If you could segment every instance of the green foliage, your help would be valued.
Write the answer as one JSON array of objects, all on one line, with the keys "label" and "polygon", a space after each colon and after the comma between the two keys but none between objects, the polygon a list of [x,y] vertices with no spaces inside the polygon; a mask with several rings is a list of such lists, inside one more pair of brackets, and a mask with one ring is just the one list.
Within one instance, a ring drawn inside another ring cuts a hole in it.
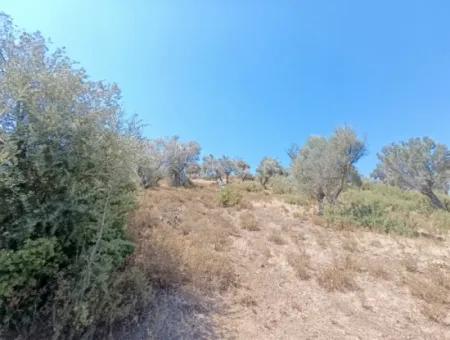
[{"label": "green foliage", "polygon": [[154,142],[158,151],[161,156],[163,172],[170,180],[171,186],[187,186],[191,185],[187,172],[187,169],[198,161],[201,148],[197,142],[191,141],[184,143],[180,141],[178,136],[173,136],[175,137],[158,139]]},{"label": "green foliage", "polygon": [[[354,177],[358,175],[354,165],[365,153],[365,146],[364,142],[360,140],[352,129],[348,128],[338,128],[330,138],[318,137],[311,137],[306,144],[298,153],[293,162],[292,169],[293,176],[298,180],[299,186],[319,203],[320,210],[322,211],[324,201],[333,204],[346,187],[348,183],[354,181]],[[296,148],[294,148],[289,153],[292,158]]]},{"label": "green foliage", "polygon": [[230,207],[238,205],[241,201],[242,200],[242,196],[238,191],[234,190],[229,186],[225,186],[227,187],[222,188],[219,193],[219,202],[222,206],[226,207]]},{"label": "green foliage", "polygon": [[428,200],[423,196],[415,192],[406,192],[391,186],[379,184],[365,184],[362,190],[358,189],[350,189],[342,194],[338,204],[334,206],[328,206],[325,210],[325,217],[330,224],[337,225],[349,225],[363,227],[372,230],[389,233],[395,233],[410,236],[415,235],[422,231],[435,233],[450,229],[450,213],[440,210],[434,209]]},{"label": "green foliage", "polygon": [[392,144],[383,148],[382,152],[378,154],[380,162],[372,175],[373,177],[382,181],[388,184],[394,185],[407,190],[415,190],[427,196],[436,208],[445,209],[445,206],[434,191],[447,193],[450,188],[450,152],[445,145],[436,143],[431,139],[426,137],[424,138],[413,138],[407,141],[396,144]]},{"label": "green foliage", "polygon": [[2,58],[0,62],[0,136],[2,140],[0,171],[0,261],[1,268],[0,289],[0,325],[26,332],[36,320],[50,320],[50,311],[71,317],[56,318],[49,329],[60,329],[59,337],[81,336],[86,329],[92,329],[101,319],[99,306],[105,303],[104,298],[115,288],[114,277],[133,250],[133,245],[127,240],[125,227],[128,213],[135,205],[135,191],[139,182],[137,172],[141,151],[134,123],[127,125],[121,117],[120,92],[117,86],[88,80],[84,71],[76,68],[71,60],[60,50],[50,54],[41,34],[16,33],[8,17],[3,17],[0,37]]},{"label": "green foliage", "polygon": [[41,296],[48,288],[45,283],[56,277],[60,264],[63,260],[60,256],[60,250],[56,238],[41,238],[34,240],[27,240],[21,249],[17,250],[4,249],[0,250],[0,313],[4,318],[3,322],[8,323],[17,318],[31,318],[35,307],[43,302]]},{"label": "green foliage", "polygon": [[269,186],[274,194],[291,194],[295,192],[298,192],[298,184],[293,177],[289,176],[280,175],[276,175],[271,178],[269,182]]},{"label": "green foliage", "polygon": [[257,176],[262,186],[265,188],[271,178],[278,175],[284,175],[285,172],[283,168],[279,163],[278,161],[274,159],[269,157],[265,157],[260,163],[257,169],[256,170]]}]

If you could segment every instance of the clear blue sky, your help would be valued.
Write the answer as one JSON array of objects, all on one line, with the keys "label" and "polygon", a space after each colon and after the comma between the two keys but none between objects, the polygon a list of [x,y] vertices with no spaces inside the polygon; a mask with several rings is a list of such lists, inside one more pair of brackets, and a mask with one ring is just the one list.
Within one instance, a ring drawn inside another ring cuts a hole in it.
[{"label": "clear blue sky", "polygon": [[370,173],[376,162],[376,154],[384,144],[414,136],[427,135],[443,143],[450,144],[450,0],[380,0],[376,1],[344,0],[275,1],[253,0],[144,1],[132,0],[53,0],[1,0],[0,9],[12,16],[18,26],[30,30],[39,30],[57,46],[66,46],[69,56],[78,61],[93,78],[117,82],[123,91],[123,104],[129,114],[136,113],[149,125],[144,132],[150,137],[177,135],[200,142],[204,153],[223,154],[242,157],[255,166],[264,155],[273,156],[288,164],[285,151],[292,142],[302,144],[309,135],[329,135],[336,126],[348,124],[368,140],[369,155],[359,162],[359,167],[364,174]]}]

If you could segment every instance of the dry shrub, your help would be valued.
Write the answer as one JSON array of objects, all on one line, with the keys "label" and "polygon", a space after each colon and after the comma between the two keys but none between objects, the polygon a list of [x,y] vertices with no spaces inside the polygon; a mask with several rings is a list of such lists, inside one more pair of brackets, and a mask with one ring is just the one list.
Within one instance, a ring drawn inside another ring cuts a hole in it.
[{"label": "dry shrub", "polygon": [[315,234],[314,233],[317,244],[322,248],[325,249],[327,248],[329,243],[328,236],[329,235],[325,235],[322,231],[317,230]]},{"label": "dry shrub", "polygon": [[447,314],[450,309],[450,273],[442,268],[433,267],[428,269],[425,275],[416,273],[410,273],[405,277],[404,282],[409,289],[412,295],[424,302],[421,310],[423,314],[431,320],[437,322],[442,322],[447,316]]},{"label": "dry shrub", "polygon": [[256,181],[244,181],[242,182],[234,182],[229,186],[232,186],[235,190],[243,192],[251,193],[262,192],[264,189],[260,183]]},{"label": "dry shrub", "polygon": [[402,263],[408,272],[414,273],[418,271],[418,266],[417,259],[410,255],[409,255],[403,259],[402,262]]},{"label": "dry shrub", "polygon": [[305,216],[304,215],[303,211],[296,211],[292,213],[293,218],[294,218],[298,219],[303,220]]},{"label": "dry shrub", "polygon": [[285,239],[277,232],[273,231],[271,235],[269,236],[268,240],[278,245],[285,245],[287,243]]},{"label": "dry shrub", "polygon": [[298,193],[299,194],[287,194],[283,196],[285,202],[291,205],[294,205],[306,207],[311,206],[312,204],[311,200],[306,196]]},{"label": "dry shrub", "polygon": [[246,230],[253,231],[259,231],[260,229],[257,224],[256,218],[255,218],[254,214],[253,214],[249,212],[245,212],[240,215],[240,223],[242,228]]},{"label": "dry shrub", "polygon": [[382,279],[387,281],[391,279],[392,279],[392,275],[388,269],[386,269],[386,261],[378,260],[371,260],[367,262],[367,270],[369,274],[373,277],[377,279]]},{"label": "dry shrub", "polygon": [[336,260],[330,265],[324,268],[319,274],[317,279],[320,286],[325,289],[329,291],[345,291],[354,290],[358,289],[355,279],[356,272],[360,270],[360,269],[351,257],[346,257],[344,260],[340,259]]},{"label": "dry shrub", "polygon": [[304,251],[299,252],[301,253],[290,253],[288,258],[288,262],[289,264],[294,270],[297,276],[300,280],[309,280],[311,277],[310,270],[310,256]]},{"label": "dry shrub", "polygon": [[345,237],[342,241],[342,247],[343,249],[352,253],[357,252],[358,250],[358,243],[355,237],[351,233],[347,233],[343,235]]},{"label": "dry shrub", "polygon": [[253,209],[253,206],[251,202],[244,198],[242,198],[237,205],[238,210],[249,210]]},{"label": "dry shrub", "polygon": [[316,225],[320,226],[324,226],[326,225],[326,221],[322,216],[316,215],[312,215],[311,218],[311,222]]},{"label": "dry shrub", "polygon": [[230,235],[238,235],[238,229],[226,218],[219,213],[214,213],[211,209],[217,209],[217,204],[213,207],[208,206],[209,201],[214,203],[217,193],[215,188],[205,187],[200,189],[168,189],[152,190],[145,194],[137,211],[131,218],[129,226],[136,244],[135,260],[151,278],[153,282],[163,286],[171,286],[189,288],[207,293],[216,290],[221,290],[236,284],[236,278],[232,265],[224,254],[231,242]]},{"label": "dry shrub", "polygon": [[[140,243],[139,249],[137,249],[138,258],[136,259],[154,281],[163,286],[188,286],[206,292],[210,292],[216,290],[224,290],[236,283],[234,271],[227,258],[209,247],[202,246],[172,229],[168,228],[156,228],[145,234],[145,241]],[[218,246],[214,244],[214,249]]]}]

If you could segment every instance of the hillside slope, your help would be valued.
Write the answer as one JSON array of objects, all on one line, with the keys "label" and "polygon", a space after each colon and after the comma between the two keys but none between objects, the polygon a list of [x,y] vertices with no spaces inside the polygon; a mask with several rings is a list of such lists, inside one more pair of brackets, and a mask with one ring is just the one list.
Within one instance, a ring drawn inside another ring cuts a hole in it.
[{"label": "hillside slope", "polygon": [[235,207],[223,208],[217,202],[218,188],[211,183],[198,183],[195,188],[187,189],[160,188],[147,191],[142,199],[140,208],[133,218],[132,226],[138,245],[136,260],[146,267],[160,285],[155,290],[154,303],[136,325],[121,329],[120,337],[126,339],[319,339],[445,339],[450,337],[450,243],[448,238],[414,238],[376,233],[357,229],[326,227],[322,220],[310,214],[305,207],[286,203],[284,197],[277,195],[242,191],[243,201]]}]

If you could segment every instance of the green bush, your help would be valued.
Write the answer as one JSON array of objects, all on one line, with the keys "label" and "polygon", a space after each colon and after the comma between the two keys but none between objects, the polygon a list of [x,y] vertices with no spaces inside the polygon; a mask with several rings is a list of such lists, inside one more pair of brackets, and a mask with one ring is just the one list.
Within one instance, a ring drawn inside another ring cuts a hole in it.
[{"label": "green bush", "polygon": [[4,249],[0,250],[0,313],[4,318],[4,324],[24,316],[30,317],[36,304],[42,303],[43,291],[50,289],[46,285],[47,280],[56,276],[60,263],[64,260],[60,257],[60,250],[56,238],[41,238],[34,240],[26,240],[22,248],[16,251]]},{"label": "green bush", "polygon": [[[62,338],[78,337],[93,337],[92,333],[108,311],[108,296],[124,293],[114,291],[119,288],[115,281],[127,258],[133,252],[133,245],[128,241],[125,228],[128,214],[135,205],[135,193],[138,183],[137,169],[138,147],[134,126],[126,124],[121,117],[120,92],[117,86],[88,80],[84,71],[76,68],[60,49],[50,54],[42,35],[16,32],[9,19],[3,15],[0,19],[0,40],[3,55],[0,79],[0,137],[3,141],[0,145],[0,328],[14,329],[25,334],[33,329],[44,328]],[[59,318],[52,318],[50,313],[55,313]]]},{"label": "green bush", "polygon": [[238,205],[241,201],[242,199],[242,195],[238,192],[234,190],[231,187],[227,186],[223,188],[222,188],[219,193],[219,204],[225,207],[230,207]]},{"label": "green bush", "polygon": [[278,194],[292,194],[298,191],[297,181],[292,177],[291,176],[277,175],[270,178],[269,182],[269,186],[272,190],[273,193]]},{"label": "green bush", "polygon": [[433,208],[428,200],[421,194],[414,192],[403,191],[395,187],[379,184],[364,184],[363,190],[355,189],[351,189],[343,193],[338,203],[334,206],[328,206],[325,210],[325,217],[328,223],[338,225],[351,225],[358,226],[382,232],[391,233],[396,233],[411,236],[416,235],[419,231],[438,232],[450,229],[450,213],[445,211],[437,210]]}]

